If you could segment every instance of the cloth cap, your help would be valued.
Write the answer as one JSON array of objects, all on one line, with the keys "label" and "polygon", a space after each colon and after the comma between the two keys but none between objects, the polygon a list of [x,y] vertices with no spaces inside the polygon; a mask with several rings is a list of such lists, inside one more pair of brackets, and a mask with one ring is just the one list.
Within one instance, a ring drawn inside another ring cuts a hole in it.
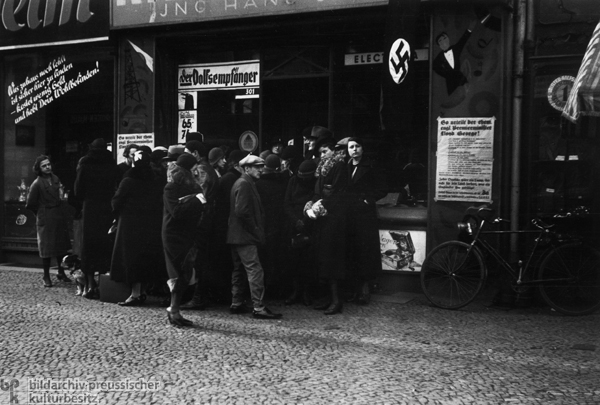
[{"label": "cloth cap", "polygon": [[297,174],[298,177],[304,179],[314,177],[314,176],[317,166],[316,162],[312,159],[310,159],[302,162],[299,167]]},{"label": "cloth cap", "polygon": [[264,159],[261,158],[255,155],[249,154],[240,161],[239,164],[241,166],[264,166],[265,162]]},{"label": "cloth cap", "polygon": [[219,147],[215,147],[210,150],[208,157],[209,163],[212,165],[216,164],[218,161],[224,157],[224,153],[223,150]]},{"label": "cloth cap", "polygon": [[336,149],[346,149],[349,141],[350,137],[346,137],[337,142],[336,147]]},{"label": "cloth cap", "polygon": [[241,160],[246,156],[245,152],[242,151],[238,149],[232,151],[229,155],[228,162],[230,163],[239,164],[240,160]]},{"label": "cloth cap", "polygon": [[198,163],[197,162],[196,158],[192,155],[187,153],[185,153],[183,154],[177,158],[176,164],[181,167],[188,170],[191,170],[194,165]]}]

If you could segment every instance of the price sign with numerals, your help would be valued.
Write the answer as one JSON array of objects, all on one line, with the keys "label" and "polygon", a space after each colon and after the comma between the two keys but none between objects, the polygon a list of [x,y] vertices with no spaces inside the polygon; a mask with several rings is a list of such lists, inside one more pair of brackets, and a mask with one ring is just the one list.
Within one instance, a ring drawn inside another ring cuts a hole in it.
[{"label": "price sign with numerals", "polygon": [[197,132],[197,111],[193,110],[185,110],[183,111],[179,111],[179,116],[178,135],[180,141],[185,141],[186,137],[189,132]]}]

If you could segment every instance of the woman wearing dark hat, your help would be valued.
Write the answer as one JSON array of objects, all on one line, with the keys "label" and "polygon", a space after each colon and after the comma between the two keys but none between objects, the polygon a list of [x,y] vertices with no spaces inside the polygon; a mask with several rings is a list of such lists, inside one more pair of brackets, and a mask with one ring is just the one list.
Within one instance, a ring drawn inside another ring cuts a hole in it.
[{"label": "woman wearing dark hat", "polygon": [[150,155],[146,151],[138,150],[134,155],[132,168],[126,172],[112,201],[112,207],[115,214],[118,218],[118,224],[112,258],[110,276],[113,281],[123,282],[131,286],[131,295],[126,301],[117,303],[122,306],[136,306],[142,304],[145,299],[144,288],[164,271],[164,255],[162,248],[161,232],[163,209],[163,190],[166,183],[166,178],[156,176],[150,165]]},{"label": "woman wearing dark hat", "polygon": [[165,186],[163,198],[164,206],[162,229],[162,239],[168,274],[169,279],[167,283],[171,292],[171,306],[167,308],[169,322],[175,326],[191,326],[192,322],[182,317],[180,310],[180,306],[183,293],[189,284],[197,254],[196,241],[198,234],[198,228],[206,202],[199,182],[196,177],[198,162],[193,155],[186,153],[177,158],[176,167],[172,172],[172,181]]},{"label": "woman wearing dark hat", "polygon": [[284,206],[287,222],[285,227],[286,233],[285,240],[292,244],[287,248],[287,267],[288,279],[292,281],[292,293],[285,301],[285,305],[291,305],[301,300],[307,306],[312,305],[312,300],[308,285],[312,279],[316,278],[316,274],[311,274],[311,270],[314,269],[314,255],[311,244],[313,222],[304,217],[303,209],[307,202],[311,200],[314,194],[316,179],[315,175],[316,164],[312,159],[302,162],[296,175],[292,176],[289,180],[284,201]]},{"label": "woman wearing dark hat", "polygon": [[83,202],[82,219],[83,234],[81,252],[82,270],[86,278],[86,285],[83,296],[87,298],[98,298],[98,292],[94,277],[95,273],[103,274],[109,271],[112,251],[112,240],[108,233],[113,221],[111,202],[120,176],[119,171],[110,151],[106,150],[106,143],[101,137],[91,143],[87,155],[80,159],[77,171],[77,175],[74,187],[75,196]]},{"label": "woman wearing dark hat", "polygon": [[[331,298],[321,305],[316,306],[315,309],[324,310],[326,315],[332,315],[342,312],[342,301],[339,288],[340,283],[347,278],[347,209],[345,197],[345,189],[347,185],[347,174],[344,150],[335,150],[335,141],[329,137],[325,137],[326,141],[320,143],[318,151],[320,158],[315,174],[317,178],[312,205],[305,206],[305,214],[308,218],[316,220],[313,233],[314,237],[315,255],[319,272],[319,278],[328,284]],[[313,208],[317,206],[322,207],[325,210]],[[324,211],[327,215],[321,216]]]},{"label": "woman wearing dark hat", "polygon": [[376,202],[387,195],[387,188],[384,177],[378,170],[375,162],[364,156],[364,143],[362,139],[357,137],[350,137],[347,146],[350,159],[347,165],[347,172],[348,184],[346,189],[348,205],[348,250],[351,254],[350,261],[353,265],[351,270],[353,279],[357,285],[358,303],[367,304],[370,300],[370,294],[369,283],[376,278],[381,271],[381,259]]},{"label": "woman wearing dark hat", "polygon": [[36,159],[33,170],[38,176],[31,185],[26,202],[26,208],[36,213],[36,225],[39,254],[43,262],[44,280],[44,287],[51,287],[52,284],[49,273],[51,258],[56,258],[58,266],[58,281],[72,282],[65,274],[61,266],[62,258],[71,247],[66,214],[64,208],[62,184],[57,176],[53,174],[51,162],[47,156],[41,155]]},{"label": "woman wearing dark hat", "polygon": [[226,162],[225,153],[221,147],[215,147],[210,150],[208,157],[209,163],[214,169],[218,176],[221,177],[225,172],[225,168]]}]

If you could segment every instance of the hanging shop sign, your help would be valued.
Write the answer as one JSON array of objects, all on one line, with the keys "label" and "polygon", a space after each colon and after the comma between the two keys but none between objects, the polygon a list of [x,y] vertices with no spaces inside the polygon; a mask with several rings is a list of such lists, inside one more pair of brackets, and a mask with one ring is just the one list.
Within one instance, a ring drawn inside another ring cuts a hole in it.
[{"label": "hanging shop sign", "polygon": [[116,147],[117,164],[122,163],[125,159],[123,153],[127,145],[133,143],[139,146],[145,145],[151,148],[154,148],[155,138],[153,133],[137,133],[133,134],[117,134],[117,149]]},{"label": "hanging shop sign", "polygon": [[168,24],[172,23],[230,19],[311,12],[371,6],[380,6],[388,4],[388,0],[312,0],[221,0],[217,1],[201,0],[112,0],[112,28],[123,28],[135,26]]},{"label": "hanging shop sign", "polygon": [[435,201],[444,201],[491,202],[492,175],[493,163],[493,140],[495,117],[487,118],[438,118],[437,159]]},{"label": "hanging shop sign", "polygon": [[104,0],[65,0],[61,1],[53,0],[0,0],[2,17],[0,27],[0,50],[36,47],[108,40],[109,34],[110,3]]},{"label": "hanging shop sign", "polygon": [[248,61],[239,61],[227,63],[207,64],[180,65],[178,71],[178,87],[180,92],[216,90],[238,90],[241,95],[248,95],[247,89],[258,89],[260,81],[260,65],[258,60],[250,60]]},{"label": "hanging shop sign", "polygon": [[34,75],[25,77],[22,82],[11,82],[6,89],[10,105],[10,113],[15,125],[33,115],[59,98],[91,79],[100,72],[98,60],[89,66],[80,65],[76,67],[68,61],[64,54],[52,60]]}]

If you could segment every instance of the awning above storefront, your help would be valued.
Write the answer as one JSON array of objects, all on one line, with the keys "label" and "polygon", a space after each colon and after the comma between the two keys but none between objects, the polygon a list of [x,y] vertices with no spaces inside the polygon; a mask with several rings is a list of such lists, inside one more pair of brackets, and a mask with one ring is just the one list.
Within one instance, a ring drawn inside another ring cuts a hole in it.
[{"label": "awning above storefront", "polygon": [[596,27],[588,46],[566,104],[563,110],[562,115],[571,121],[576,122],[580,115],[593,116],[600,116],[600,22]]}]

